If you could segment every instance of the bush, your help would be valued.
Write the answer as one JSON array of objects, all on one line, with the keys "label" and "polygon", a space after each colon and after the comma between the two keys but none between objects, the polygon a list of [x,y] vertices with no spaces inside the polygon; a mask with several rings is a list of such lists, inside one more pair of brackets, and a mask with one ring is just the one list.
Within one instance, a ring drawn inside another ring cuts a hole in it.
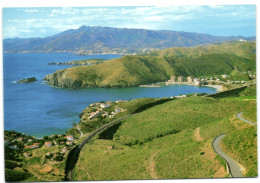
[{"label": "bush", "polygon": [[5,180],[8,182],[19,181],[24,180],[30,177],[30,174],[22,171],[15,170],[11,170],[6,168],[5,171]]}]

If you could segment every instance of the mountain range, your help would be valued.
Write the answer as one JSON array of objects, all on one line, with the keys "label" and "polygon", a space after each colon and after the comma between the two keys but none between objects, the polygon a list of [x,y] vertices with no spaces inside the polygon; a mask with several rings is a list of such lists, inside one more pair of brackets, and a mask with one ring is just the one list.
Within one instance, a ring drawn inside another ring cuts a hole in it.
[{"label": "mountain range", "polygon": [[213,36],[213,35],[179,31],[157,30],[134,29],[93,26],[82,26],[78,29],[70,29],[55,35],[43,38],[9,38],[3,40],[3,46],[4,52],[61,52],[59,51],[65,52],[85,50],[102,50],[103,54],[107,50],[116,48],[125,49],[140,49],[144,48],[155,49],[159,49],[173,47],[188,47],[203,44],[232,40],[243,39],[248,41],[255,40],[255,37],[231,36]]}]

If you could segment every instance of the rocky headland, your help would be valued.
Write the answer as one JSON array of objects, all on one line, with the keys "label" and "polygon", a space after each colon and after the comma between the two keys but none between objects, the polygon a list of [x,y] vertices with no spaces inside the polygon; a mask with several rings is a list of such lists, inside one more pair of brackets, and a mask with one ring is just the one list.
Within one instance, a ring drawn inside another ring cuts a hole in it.
[{"label": "rocky headland", "polygon": [[34,77],[29,77],[31,78],[22,79],[16,82],[19,83],[29,83],[37,81],[38,80]]}]

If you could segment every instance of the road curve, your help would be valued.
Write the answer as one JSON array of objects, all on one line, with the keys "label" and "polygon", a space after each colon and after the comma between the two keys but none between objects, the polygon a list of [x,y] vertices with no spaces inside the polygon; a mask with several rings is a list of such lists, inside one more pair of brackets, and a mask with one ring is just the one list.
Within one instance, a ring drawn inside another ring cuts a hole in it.
[{"label": "road curve", "polygon": [[[224,138],[225,134],[221,134],[214,139],[212,143],[212,146],[215,152],[223,158],[227,163],[230,170],[231,171],[229,171],[232,177],[243,177],[242,173],[241,172],[241,168],[237,162],[233,159],[227,155],[221,150],[220,145],[221,140]],[[241,112],[237,114],[236,117],[244,122],[245,122],[252,125],[256,125],[256,124],[252,122],[241,117],[241,115],[244,113],[242,112]]]},{"label": "road curve", "polygon": [[242,112],[241,112],[236,115],[238,119],[242,120],[243,121],[252,125],[256,125],[256,124],[252,122],[241,117],[241,115],[244,113]]},{"label": "road curve", "polygon": [[73,170],[77,162],[80,152],[86,143],[87,143],[98,133],[104,130],[113,125],[118,123],[127,118],[134,115],[135,114],[131,114],[124,117],[122,117],[111,122],[102,126],[96,130],[92,132],[89,136],[86,137],[83,142],[74,148],[70,151],[67,159],[66,166],[65,175],[66,173],[66,179],[72,181],[73,179]]},{"label": "road curve", "polygon": [[218,136],[213,140],[212,146],[215,152],[220,156],[227,162],[229,169],[229,171],[232,177],[243,177],[243,174],[241,172],[241,168],[236,161],[223,152],[220,147],[220,143],[223,138],[224,138],[225,134],[222,134]]}]

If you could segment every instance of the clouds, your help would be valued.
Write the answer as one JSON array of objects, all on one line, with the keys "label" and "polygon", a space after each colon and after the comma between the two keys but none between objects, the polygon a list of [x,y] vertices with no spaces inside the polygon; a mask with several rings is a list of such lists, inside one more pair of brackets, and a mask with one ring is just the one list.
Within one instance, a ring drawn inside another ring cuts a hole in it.
[{"label": "clouds", "polygon": [[51,12],[50,16],[65,15],[74,15],[80,12],[77,10],[77,9],[69,7],[64,7],[60,9],[55,9],[51,10]]},{"label": "clouds", "polygon": [[24,12],[27,13],[35,13],[41,11],[37,9],[25,9]]},{"label": "clouds", "polygon": [[[162,30],[171,30],[193,32],[206,33],[218,35],[233,35],[231,30],[239,27],[241,34],[247,35],[254,34],[255,36],[255,31],[251,28],[255,26],[255,6],[148,6],[146,7],[75,7],[53,8],[5,8],[3,12],[3,37],[42,37],[52,35],[68,29],[75,29],[83,25],[92,26],[103,26],[123,28],[138,28]],[[249,26],[252,30],[246,30],[248,26]],[[225,28],[230,31],[228,32],[223,29]]]}]

